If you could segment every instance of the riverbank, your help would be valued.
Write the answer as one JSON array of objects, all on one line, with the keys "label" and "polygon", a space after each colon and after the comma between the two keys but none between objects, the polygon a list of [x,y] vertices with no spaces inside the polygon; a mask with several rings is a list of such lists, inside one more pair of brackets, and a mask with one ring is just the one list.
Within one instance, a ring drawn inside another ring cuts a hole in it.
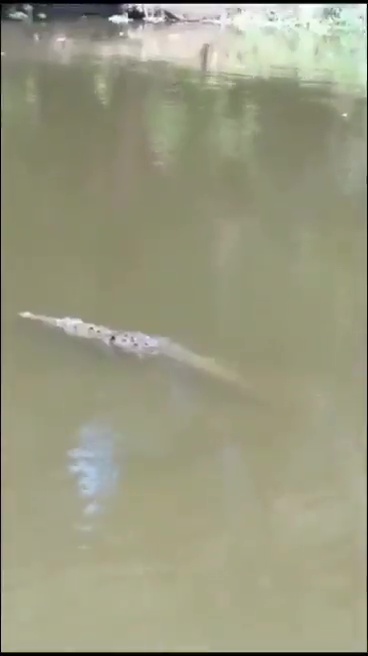
[{"label": "riverbank", "polygon": [[1,18],[27,22],[85,18],[91,16],[109,18],[121,23],[126,21],[159,23],[160,22],[210,22],[245,30],[253,23],[265,25],[269,23],[283,27],[307,26],[311,30],[317,28],[318,32],[327,30],[332,26],[338,25],[352,29],[359,25],[362,29],[366,29],[366,4],[281,4],[271,3],[255,4],[251,3],[233,4],[145,4],[132,3],[114,4],[68,3],[28,4],[24,3],[8,4],[1,6]]},{"label": "riverbank", "polygon": [[201,23],[164,25],[138,24],[115,25],[106,20],[91,18],[77,21],[57,21],[33,25],[8,22],[2,24],[2,51],[6,54],[11,52],[13,59],[17,57],[16,49],[21,46],[23,53],[26,41],[27,55],[30,59],[51,59],[64,64],[76,58],[92,57],[105,66],[109,63],[122,63],[126,58],[144,62],[168,62],[212,75],[225,74],[264,78],[281,77],[293,78],[305,82],[327,82],[352,88],[358,87],[361,93],[366,93],[367,65],[366,37],[355,32],[348,33],[336,31],[329,34],[319,34],[305,28],[282,30],[276,27],[250,26],[246,34],[236,29]]}]

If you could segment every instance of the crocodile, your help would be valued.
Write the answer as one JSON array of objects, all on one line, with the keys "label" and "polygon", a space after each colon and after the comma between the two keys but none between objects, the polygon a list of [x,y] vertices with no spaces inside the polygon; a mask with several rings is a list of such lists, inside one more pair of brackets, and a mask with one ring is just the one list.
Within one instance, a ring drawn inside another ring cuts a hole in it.
[{"label": "crocodile", "polygon": [[135,331],[123,331],[109,328],[104,326],[86,322],[79,318],[66,317],[62,318],[56,318],[40,314],[34,314],[30,312],[20,312],[19,316],[40,322],[44,324],[58,329],[69,335],[86,339],[98,340],[113,350],[135,355],[141,358],[160,356],[165,357],[225,383],[234,385],[239,389],[249,394],[251,390],[240,374],[220,364],[212,358],[200,355],[174,342],[169,338],[157,335],[149,335]]}]

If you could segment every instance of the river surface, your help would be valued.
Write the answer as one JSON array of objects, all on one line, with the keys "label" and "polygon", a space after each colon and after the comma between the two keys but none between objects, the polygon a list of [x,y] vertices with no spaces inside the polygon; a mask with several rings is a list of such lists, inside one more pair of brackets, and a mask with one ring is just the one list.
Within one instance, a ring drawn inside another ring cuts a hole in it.
[{"label": "river surface", "polygon": [[[31,56],[39,45],[22,26],[3,26],[1,226],[2,292],[2,648],[7,651],[245,650],[352,651],[366,648],[366,242],[366,94],[325,84],[303,84],[292,78],[256,79],[208,75],[163,64],[93,57]],[[17,317],[24,310],[56,316],[74,316],[111,326],[164,335],[241,373],[254,392],[248,399],[226,385],[179,365],[112,356],[92,346]]]}]

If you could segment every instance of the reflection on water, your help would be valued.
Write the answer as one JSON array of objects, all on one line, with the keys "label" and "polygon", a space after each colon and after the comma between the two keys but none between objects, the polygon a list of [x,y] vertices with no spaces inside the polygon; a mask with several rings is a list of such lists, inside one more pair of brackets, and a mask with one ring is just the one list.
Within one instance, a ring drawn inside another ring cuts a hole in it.
[{"label": "reflection on water", "polygon": [[[68,467],[69,472],[76,477],[78,493],[83,503],[83,513],[91,522],[95,516],[105,511],[109,498],[113,496],[117,488],[120,473],[119,468],[114,459],[115,453],[115,444],[116,436],[112,430],[101,424],[95,422],[84,426],[79,430],[77,436],[78,446],[68,451],[69,462]],[[91,530],[91,524],[85,523],[79,526],[85,530]]]},{"label": "reflection on water", "polygon": [[[223,77],[81,53],[72,58],[52,57],[22,29],[11,26],[2,63],[2,462],[3,648],[26,650],[228,649],[263,650],[362,650],[366,643],[366,97],[348,86],[301,84],[295,77],[270,79]],[[126,358],[108,358],[88,344],[18,321],[17,313],[25,309],[55,316],[76,316],[107,325],[165,335],[238,371],[264,403],[255,404],[181,367]]]}]

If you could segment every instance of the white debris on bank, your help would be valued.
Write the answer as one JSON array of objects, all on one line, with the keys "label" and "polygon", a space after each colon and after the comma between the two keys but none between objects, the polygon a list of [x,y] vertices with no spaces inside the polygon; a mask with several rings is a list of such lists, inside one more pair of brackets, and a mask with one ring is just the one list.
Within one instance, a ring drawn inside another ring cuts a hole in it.
[{"label": "white debris on bank", "polygon": [[114,24],[121,25],[125,24],[134,20],[140,20],[146,23],[155,24],[176,21],[182,21],[183,17],[172,11],[165,10],[161,5],[151,4],[142,4],[131,3],[122,5],[122,12],[119,14],[114,14],[107,19]]},{"label": "white debris on bank", "polygon": [[119,25],[126,24],[130,21],[132,20],[125,14],[117,14],[109,17],[108,20],[109,21],[114,24]]}]

